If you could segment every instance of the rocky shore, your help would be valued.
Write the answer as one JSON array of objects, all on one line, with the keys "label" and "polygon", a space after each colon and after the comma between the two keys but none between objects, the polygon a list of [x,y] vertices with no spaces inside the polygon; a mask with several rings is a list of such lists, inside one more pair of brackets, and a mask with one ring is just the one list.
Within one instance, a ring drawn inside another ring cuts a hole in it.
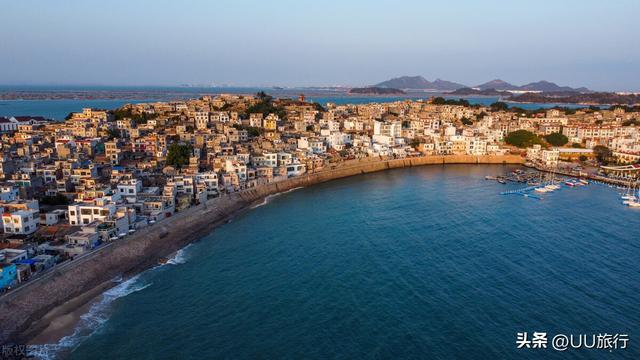
[{"label": "rocky shore", "polygon": [[156,265],[159,258],[167,256],[208,233],[234,216],[248,209],[252,205],[270,195],[335,179],[390,169],[427,165],[462,164],[523,164],[524,160],[518,155],[488,156],[452,155],[448,156],[431,156],[390,160],[371,158],[346,161],[342,163],[328,166],[321,171],[249,189],[210,200],[203,204],[192,207],[158,223],[90,254],[17,289],[0,298],[0,344],[29,342],[56,323],[56,314],[63,316],[84,305],[95,298],[96,289],[103,291],[113,284],[112,279],[120,277],[127,278]]}]

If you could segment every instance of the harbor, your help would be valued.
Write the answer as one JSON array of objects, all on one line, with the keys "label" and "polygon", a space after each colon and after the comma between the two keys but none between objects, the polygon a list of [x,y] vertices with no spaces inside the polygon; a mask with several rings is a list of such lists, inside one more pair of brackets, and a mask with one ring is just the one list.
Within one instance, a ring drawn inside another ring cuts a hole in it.
[{"label": "harbor", "polygon": [[[486,180],[495,181],[506,186],[507,183],[528,185],[521,188],[507,190],[499,193],[501,195],[516,195],[538,200],[545,199],[540,195],[552,193],[564,189],[574,189],[591,184],[605,185],[620,190],[619,194],[622,205],[632,208],[640,208],[640,185],[637,181],[629,180],[625,182],[620,180],[591,176],[578,176],[560,171],[543,169],[527,170],[516,169],[503,175],[493,176],[485,176]],[[585,177],[592,178],[588,181]]]}]

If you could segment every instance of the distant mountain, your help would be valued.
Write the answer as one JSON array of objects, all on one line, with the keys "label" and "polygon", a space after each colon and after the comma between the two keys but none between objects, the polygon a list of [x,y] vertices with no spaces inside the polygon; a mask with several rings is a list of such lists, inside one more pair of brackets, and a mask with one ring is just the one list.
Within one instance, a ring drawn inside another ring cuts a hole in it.
[{"label": "distant mountain", "polygon": [[[432,82],[421,76],[403,76],[385,81],[375,85],[375,87],[402,89],[428,90],[445,91],[455,91],[461,89],[468,88],[467,86],[457,83],[439,79]],[[592,92],[588,89],[583,87],[575,89],[567,86],[560,86],[554,83],[545,80],[534,82],[521,86],[514,85],[500,79],[496,79],[473,87],[482,91],[488,90],[501,91],[525,91],[561,93],[562,92],[576,92],[581,93]]]},{"label": "distant mountain", "polygon": [[451,92],[449,94],[455,95],[468,96],[472,95],[485,96],[507,96],[512,94],[510,92],[497,90],[493,88],[478,90],[480,89],[468,88],[462,88]]},{"label": "distant mountain", "polygon": [[464,85],[444,80],[438,79],[432,82],[427,80],[421,76],[404,76],[395,78],[376,84],[375,87],[403,89],[451,91],[466,87]]},{"label": "distant mountain", "polygon": [[493,80],[477,86],[475,87],[481,90],[489,90],[491,89],[500,91],[509,90],[519,90],[519,87],[499,79],[494,79],[496,80]]},{"label": "distant mountain", "polygon": [[360,88],[353,88],[349,90],[348,94],[369,95],[400,95],[407,94],[403,91],[395,88],[384,87],[364,87]]},{"label": "distant mountain", "polygon": [[549,92],[566,92],[577,91],[571,87],[565,86],[558,86],[557,84],[547,81],[543,80],[541,81],[535,82],[524,85],[520,87],[520,90],[532,91]]}]

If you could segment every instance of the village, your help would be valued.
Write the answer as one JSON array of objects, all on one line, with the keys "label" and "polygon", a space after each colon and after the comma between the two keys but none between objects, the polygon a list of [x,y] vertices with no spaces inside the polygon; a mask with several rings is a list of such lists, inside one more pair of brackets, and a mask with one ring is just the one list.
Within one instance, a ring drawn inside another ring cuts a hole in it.
[{"label": "village", "polygon": [[[1,117],[0,204],[2,208],[3,233],[0,244],[0,291],[7,291],[57,266],[162,221],[180,211],[214,198],[318,171],[347,160],[370,158],[398,159],[422,156],[465,155],[477,156],[519,154],[536,167],[553,170],[561,164],[587,169],[619,180],[639,173],[615,170],[640,163],[640,113],[629,107],[562,109],[557,108],[537,111],[515,111],[499,104],[473,107],[464,101],[452,101],[439,98],[353,105],[320,104],[307,101],[303,95],[296,99],[277,99],[263,93],[253,95],[213,95],[191,100],[130,104],[115,110],[82,109],[59,122],[35,116]],[[534,141],[518,141],[516,135],[533,136]]]}]

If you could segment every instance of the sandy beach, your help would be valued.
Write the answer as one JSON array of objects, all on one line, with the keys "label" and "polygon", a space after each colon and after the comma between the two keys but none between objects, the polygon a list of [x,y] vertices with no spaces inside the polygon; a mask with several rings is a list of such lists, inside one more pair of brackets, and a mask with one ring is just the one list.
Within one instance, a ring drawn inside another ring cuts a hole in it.
[{"label": "sandy beach", "polygon": [[100,300],[104,291],[112,287],[114,283],[110,281],[102,284],[89,291],[78,296],[56,307],[47,313],[44,317],[32,324],[25,333],[25,337],[30,339],[28,343],[30,345],[57,344],[62,338],[73,334],[81,319],[82,315],[87,313],[93,304]]}]

